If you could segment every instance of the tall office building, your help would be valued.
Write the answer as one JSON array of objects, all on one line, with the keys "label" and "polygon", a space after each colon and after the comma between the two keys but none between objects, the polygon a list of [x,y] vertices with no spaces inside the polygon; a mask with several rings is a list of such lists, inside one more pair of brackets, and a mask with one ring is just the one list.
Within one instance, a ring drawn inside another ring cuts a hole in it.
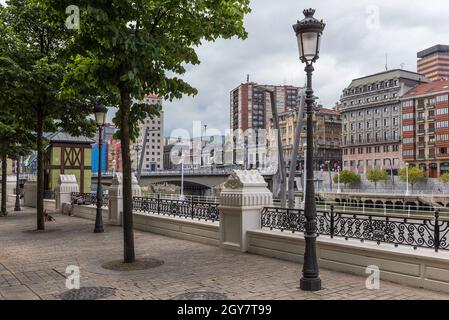
[{"label": "tall office building", "polygon": [[[230,129],[235,130],[240,129],[244,131],[248,129],[266,129],[270,127],[270,121],[272,118],[272,114],[270,94],[263,89],[256,83],[249,82],[240,85],[230,92]],[[279,113],[284,112],[296,107],[298,92],[302,88],[288,85],[279,86],[269,85],[264,85],[264,87],[275,92],[276,105]]]},{"label": "tall office building", "polygon": [[403,160],[408,163],[419,167],[427,172],[428,177],[435,178],[439,177],[442,173],[449,172],[449,81],[440,81],[418,86],[412,89],[404,95],[402,99],[403,137],[402,141],[403,147]]},{"label": "tall office building", "polygon": [[[160,111],[160,116],[152,119],[149,117],[144,120],[144,122],[139,125],[140,133],[138,138],[131,146],[131,158],[133,163],[133,167],[136,171],[138,168],[138,164],[143,158],[142,167],[142,172],[149,171],[163,170],[163,157],[165,141],[164,136],[164,120],[163,111]],[[162,101],[159,97],[150,94],[145,96],[144,103],[160,106],[162,105]],[[143,147],[145,149],[142,154]]]},{"label": "tall office building", "polygon": [[417,66],[418,73],[423,75],[431,81],[449,80],[449,45],[436,45],[425,50],[418,52],[417,55],[418,59]]},{"label": "tall office building", "polygon": [[343,124],[342,133],[343,168],[360,173],[366,173],[369,169],[376,167],[397,172],[401,165],[401,110],[400,97],[414,86],[429,82],[421,74],[397,69],[379,73],[353,80],[349,86],[343,90],[341,98],[341,111]]}]

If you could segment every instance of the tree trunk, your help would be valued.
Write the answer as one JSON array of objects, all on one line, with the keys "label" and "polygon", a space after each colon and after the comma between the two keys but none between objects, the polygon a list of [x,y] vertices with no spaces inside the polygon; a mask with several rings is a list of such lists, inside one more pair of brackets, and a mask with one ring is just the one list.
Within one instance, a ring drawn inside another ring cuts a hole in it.
[{"label": "tree trunk", "polygon": [[133,208],[132,189],[132,173],[130,153],[129,121],[130,107],[130,99],[128,90],[122,85],[120,88],[121,103],[120,108],[120,122],[121,126],[120,130],[121,138],[121,147],[123,171],[123,222],[124,244],[124,263],[131,263],[135,261],[134,237],[133,228],[133,219],[132,212]]},{"label": "tree trunk", "polygon": [[38,113],[37,116],[37,178],[37,197],[36,201],[37,215],[37,230],[45,230],[44,207],[43,201],[44,195],[44,161],[43,138],[43,123],[44,119],[42,114]]},{"label": "tree trunk", "polygon": [[7,207],[6,209],[7,203],[7,158],[6,154],[2,154],[2,174],[1,193],[1,207],[0,211],[3,213],[7,213]]}]

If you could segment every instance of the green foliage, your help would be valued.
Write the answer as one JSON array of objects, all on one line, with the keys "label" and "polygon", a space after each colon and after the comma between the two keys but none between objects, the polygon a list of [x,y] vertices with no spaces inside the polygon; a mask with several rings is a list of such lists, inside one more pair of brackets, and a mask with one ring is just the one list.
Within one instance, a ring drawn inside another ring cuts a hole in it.
[{"label": "green foliage", "polygon": [[375,184],[375,188],[377,188],[377,182],[381,181],[385,181],[389,180],[389,176],[387,172],[387,171],[381,169],[376,167],[374,167],[367,172],[366,176],[367,180],[372,182]]},{"label": "green foliage", "polygon": [[333,179],[334,183],[338,183],[339,180],[340,182],[347,186],[354,186],[358,185],[361,181],[360,176],[357,174],[351,171],[346,170],[342,170],[339,175],[335,175]]},{"label": "green foliage", "polygon": [[[412,188],[413,190],[414,185],[418,183],[418,182],[422,182],[426,180],[426,172],[423,170],[417,167],[413,166],[412,168],[412,166],[408,168],[408,181]],[[407,170],[406,168],[402,168],[399,172],[399,176],[402,181],[406,182],[407,180]]]},{"label": "green foliage", "polygon": [[447,172],[443,174],[439,177],[439,181],[445,184],[448,184],[449,182],[449,172]]},{"label": "green foliage", "polygon": [[0,211],[0,217],[5,217],[9,214],[8,213],[7,211]]},{"label": "green foliage", "polygon": [[[111,105],[121,105],[113,122],[121,129],[121,116],[124,108],[130,108],[129,117],[129,134],[132,141],[138,136],[138,125],[144,118],[157,116],[160,111],[157,107],[139,103],[131,103],[132,98],[141,102],[145,94],[152,93],[169,101],[187,95],[195,95],[197,90],[178,77],[186,72],[186,66],[200,64],[195,49],[205,41],[213,41],[220,37],[226,39],[236,36],[242,38],[246,37],[243,18],[249,11],[249,0],[215,1],[205,0],[115,0],[111,1],[95,0],[77,1],[81,13],[80,30],[74,30],[71,50],[74,54],[65,83],[65,89],[73,93],[87,88],[97,91],[100,95],[111,94]],[[64,23],[66,19],[65,8],[74,2],[70,0],[41,0],[40,2],[59,16],[60,22]]]}]

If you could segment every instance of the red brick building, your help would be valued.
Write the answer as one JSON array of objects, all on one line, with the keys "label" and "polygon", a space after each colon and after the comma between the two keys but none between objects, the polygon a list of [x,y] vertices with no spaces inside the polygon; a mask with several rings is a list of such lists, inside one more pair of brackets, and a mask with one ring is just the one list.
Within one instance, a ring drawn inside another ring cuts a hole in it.
[{"label": "red brick building", "polygon": [[436,178],[442,174],[449,171],[449,81],[441,81],[417,86],[406,93],[401,99],[402,105],[402,150],[403,162],[418,166],[426,171],[429,177]]}]

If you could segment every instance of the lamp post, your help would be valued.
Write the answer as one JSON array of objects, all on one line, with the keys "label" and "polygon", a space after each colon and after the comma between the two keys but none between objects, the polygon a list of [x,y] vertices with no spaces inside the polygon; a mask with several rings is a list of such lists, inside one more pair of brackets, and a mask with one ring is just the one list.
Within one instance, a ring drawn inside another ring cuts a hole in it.
[{"label": "lamp post", "polygon": [[410,195],[409,186],[409,163],[407,163],[405,164],[406,170],[406,194],[404,195],[408,196]]},{"label": "lamp post", "polygon": [[16,197],[14,211],[21,211],[20,198],[20,155],[17,155],[16,164]]},{"label": "lamp post", "polygon": [[183,201],[185,200],[184,191],[184,159],[184,154],[182,150],[180,151],[182,152],[180,161],[181,165],[181,185],[180,196],[180,200]]},{"label": "lamp post", "polygon": [[304,143],[303,145],[304,163],[302,177],[303,175],[303,200],[301,204],[301,208],[304,209],[305,209],[306,198],[307,190],[307,173],[306,175],[308,163],[307,162],[307,143]]},{"label": "lamp post", "polygon": [[305,229],[305,248],[303,269],[300,281],[300,288],[305,291],[316,291],[321,290],[321,280],[319,274],[319,270],[316,253],[316,239],[317,235],[316,231],[317,227],[314,183],[313,162],[313,139],[313,107],[315,99],[312,87],[312,74],[314,70],[313,64],[319,57],[320,39],[325,26],[323,22],[318,20],[313,17],[315,9],[308,9],[303,11],[305,18],[293,26],[297,39],[299,49],[299,53],[301,62],[306,64],[305,69],[307,77],[306,102],[307,126],[307,158],[306,171],[307,177],[305,207],[304,211],[306,219]]},{"label": "lamp post", "polygon": [[338,181],[337,186],[337,193],[341,193],[340,177],[340,175],[341,169],[339,165],[337,169],[337,175],[338,173],[337,177]]},{"label": "lamp post", "polygon": [[95,226],[94,233],[100,233],[104,232],[103,222],[102,217],[103,195],[101,182],[102,170],[102,148],[103,130],[105,123],[107,111],[108,111],[106,107],[100,104],[97,104],[94,109],[95,119],[99,132],[98,153],[99,151],[98,160],[98,172],[97,183],[96,204],[97,208],[96,209],[96,213]]},{"label": "lamp post", "polygon": [[331,163],[330,161],[326,161],[328,170],[329,178],[330,186],[330,190],[332,193],[332,177],[330,165]]}]

